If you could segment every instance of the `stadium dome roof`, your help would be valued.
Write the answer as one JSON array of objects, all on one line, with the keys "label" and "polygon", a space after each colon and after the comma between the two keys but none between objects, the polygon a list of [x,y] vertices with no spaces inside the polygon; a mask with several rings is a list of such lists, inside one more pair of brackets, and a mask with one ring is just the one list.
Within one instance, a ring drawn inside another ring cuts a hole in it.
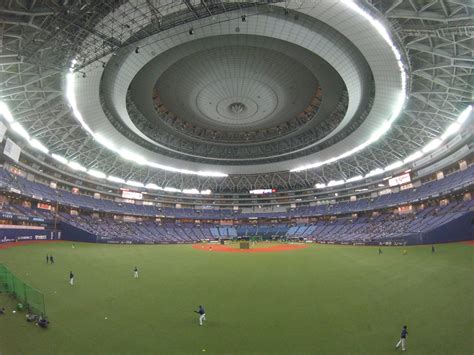
[{"label": "stadium dome roof", "polygon": [[25,137],[32,146],[77,170],[118,182],[129,180],[155,186],[218,191],[243,191],[256,188],[292,189],[357,180],[407,163],[433,149],[458,129],[470,114],[473,88],[472,60],[473,7],[466,2],[442,0],[437,2],[324,0],[314,1],[170,1],[144,0],[122,1],[57,0],[30,2],[17,1],[0,8],[3,25],[0,64],[2,71],[0,110],[12,131]]}]

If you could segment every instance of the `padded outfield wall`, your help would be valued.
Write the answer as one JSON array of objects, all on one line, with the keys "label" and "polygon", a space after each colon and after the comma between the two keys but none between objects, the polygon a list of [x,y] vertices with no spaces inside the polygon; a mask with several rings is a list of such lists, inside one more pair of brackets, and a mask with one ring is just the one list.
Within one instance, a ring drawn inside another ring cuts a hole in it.
[{"label": "padded outfield wall", "polygon": [[62,235],[60,230],[56,231],[48,229],[39,230],[35,229],[30,229],[17,228],[13,229],[0,229],[0,243],[4,243],[21,241],[46,240],[60,240]]},{"label": "padded outfield wall", "polygon": [[[404,244],[411,245],[441,243],[445,243],[469,240],[474,240],[474,211],[470,211],[456,219],[438,227],[433,230],[425,232],[409,234],[401,237],[386,240],[385,242],[390,242],[395,245],[400,245]],[[71,225],[66,222],[61,222],[60,226],[62,233],[62,239],[71,241],[107,243],[132,243],[126,240],[120,241],[113,240],[90,233]],[[353,244],[349,242],[342,243],[334,242],[326,242],[326,244]],[[358,243],[355,244],[368,245],[375,243]],[[162,244],[168,244],[173,242],[163,242]],[[376,245],[380,244],[377,241]]]}]

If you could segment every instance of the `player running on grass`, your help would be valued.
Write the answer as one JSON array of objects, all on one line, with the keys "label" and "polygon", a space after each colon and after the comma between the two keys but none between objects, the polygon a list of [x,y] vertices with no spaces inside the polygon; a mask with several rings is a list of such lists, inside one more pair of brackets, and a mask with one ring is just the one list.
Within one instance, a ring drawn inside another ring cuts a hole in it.
[{"label": "player running on grass", "polygon": [[406,340],[408,332],[407,331],[407,327],[408,326],[404,325],[401,334],[400,339],[396,345],[396,349],[398,349],[400,346],[401,344],[402,350],[402,351],[406,351]]},{"label": "player running on grass", "polygon": [[193,312],[200,314],[199,315],[199,325],[201,326],[203,325],[203,321],[206,321],[205,312],[205,311],[202,305],[200,305],[198,310]]}]

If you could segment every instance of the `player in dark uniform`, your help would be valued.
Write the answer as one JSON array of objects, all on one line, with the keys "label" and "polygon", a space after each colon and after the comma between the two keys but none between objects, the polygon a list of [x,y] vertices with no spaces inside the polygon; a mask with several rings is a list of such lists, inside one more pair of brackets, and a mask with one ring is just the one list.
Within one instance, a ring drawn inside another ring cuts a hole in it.
[{"label": "player in dark uniform", "polygon": [[203,325],[203,321],[206,321],[205,312],[205,311],[202,305],[200,305],[199,308],[195,313],[198,313],[200,315],[199,318],[199,325],[201,326]]},{"label": "player in dark uniform", "polygon": [[406,351],[406,339],[408,334],[407,330],[407,326],[405,325],[404,324],[401,334],[400,339],[396,345],[396,349],[398,349],[400,346],[401,344],[402,351]]},{"label": "player in dark uniform", "polygon": [[46,255],[46,259],[47,265],[49,262],[49,257],[50,256]]},{"label": "player in dark uniform", "polygon": [[431,250],[432,254],[436,253],[435,252],[435,249],[434,245],[432,245]]},{"label": "player in dark uniform", "polygon": [[70,285],[74,285],[74,273],[73,275],[72,271],[70,271],[70,276],[69,274],[70,280]]},{"label": "player in dark uniform", "polygon": [[380,247],[378,249],[378,253],[379,255],[382,254],[382,251]]},{"label": "player in dark uniform", "polygon": [[53,264],[54,264],[54,259],[52,255],[50,255],[50,263]]}]

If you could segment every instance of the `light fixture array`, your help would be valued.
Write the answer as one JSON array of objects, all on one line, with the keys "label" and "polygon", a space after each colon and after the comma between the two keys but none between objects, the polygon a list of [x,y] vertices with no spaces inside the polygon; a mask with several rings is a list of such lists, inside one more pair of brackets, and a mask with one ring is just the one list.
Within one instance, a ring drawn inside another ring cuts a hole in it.
[{"label": "light fixture array", "polygon": [[353,0],[342,0],[342,2],[351,9],[366,19],[376,30],[390,47],[394,55],[398,65],[400,73],[401,86],[401,90],[398,96],[389,119],[383,120],[382,124],[365,142],[346,152],[338,156],[319,162],[309,164],[291,169],[290,172],[298,172],[323,166],[350,156],[360,151],[380,139],[390,128],[393,123],[398,117],[404,106],[406,98],[406,91],[407,77],[401,57],[400,53],[396,46],[391,39],[386,29],[380,21],[372,17],[370,14],[360,7]]},{"label": "light fixture array", "polygon": [[[109,181],[130,186],[143,188],[153,190],[159,190],[169,192],[178,192],[186,194],[195,194],[208,195],[212,193],[211,190],[183,189],[183,190],[171,187],[161,187],[152,183],[145,184],[135,181],[127,180],[92,169],[88,169],[74,161],[69,161],[62,156],[54,153],[50,154],[48,149],[44,145],[34,138],[31,138],[21,124],[15,121],[8,107],[5,103],[0,101],[0,114],[9,125],[11,129],[26,140],[34,148],[50,156],[57,161],[69,167],[74,170],[84,172],[98,179],[106,179]],[[456,121],[452,123],[440,137],[429,142],[426,146],[405,158],[403,161],[397,161],[383,168],[378,168],[371,171],[364,176],[360,175],[344,180],[331,180],[328,184],[318,183],[314,186],[319,189],[335,186],[362,180],[366,178],[372,177],[403,166],[420,158],[439,147],[448,138],[458,132],[470,116],[473,109],[473,105],[469,105],[461,112]]]},{"label": "light fixture array", "polygon": [[371,171],[364,176],[361,175],[355,176],[346,180],[331,181],[327,184],[318,183],[314,186],[318,189],[349,183],[385,173],[386,172],[399,168],[424,156],[424,155],[433,151],[440,146],[451,136],[457,133],[460,129],[462,125],[468,118],[473,110],[473,106],[470,105],[464,109],[455,122],[451,124],[441,136],[432,140],[420,150],[413,153],[403,160],[396,161],[388,165],[384,168],[378,168]]},{"label": "light fixture array", "polygon": [[[193,194],[210,195],[212,190],[182,189],[184,190],[170,187],[163,188],[154,184],[150,183],[146,185],[140,182],[129,180],[127,181],[118,177],[113,176],[94,169],[88,169],[75,161],[70,161],[64,157],[55,153],[50,153],[48,148],[36,139],[31,137],[26,130],[19,122],[15,121],[8,107],[4,102],[0,101],[0,114],[9,125],[12,130],[27,141],[31,147],[49,156],[62,164],[67,166],[73,170],[83,172],[98,179],[106,179],[112,182],[123,184],[130,186],[149,189],[152,190],[160,190],[170,192],[177,192],[187,194]],[[125,156],[129,159],[133,159],[137,161],[136,157],[131,155],[132,153],[126,151]],[[105,143],[107,140],[99,135],[97,136]],[[107,144],[112,144],[111,142],[107,142]]]},{"label": "light fixture array", "polygon": [[196,175],[206,177],[225,177],[229,175],[224,173],[211,171],[196,171],[178,168],[149,161],[141,155],[126,149],[119,148],[111,141],[105,138],[104,135],[98,132],[93,132],[89,125],[84,120],[81,113],[78,108],[74,90],[75,82],[75,75],[72,71],[75,62],[74,59],[71,63],[70,71],[67,75],[66,80],[66,96],[72,110],[74,116],[82,126],[84,130],[88,132],[98,143],[117,154],[124,159],[138,164],[139,165],[144,165],[163,170],[173,172],[191,175]]}]

